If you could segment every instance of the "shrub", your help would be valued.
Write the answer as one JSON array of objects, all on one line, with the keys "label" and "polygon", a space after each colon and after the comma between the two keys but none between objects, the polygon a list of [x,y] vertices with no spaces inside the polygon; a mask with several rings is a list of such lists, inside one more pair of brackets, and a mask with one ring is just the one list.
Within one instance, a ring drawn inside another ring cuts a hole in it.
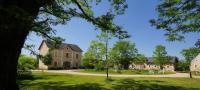
[{"label": "shrub", "polygon": [[36,59],[30,56],[22,55],[19,57],[17,69],[19,70],[23,70],[26,71],[31,69],[35,69],[36,67],[35,68],[36,64],[35,66],[36,62]]}]

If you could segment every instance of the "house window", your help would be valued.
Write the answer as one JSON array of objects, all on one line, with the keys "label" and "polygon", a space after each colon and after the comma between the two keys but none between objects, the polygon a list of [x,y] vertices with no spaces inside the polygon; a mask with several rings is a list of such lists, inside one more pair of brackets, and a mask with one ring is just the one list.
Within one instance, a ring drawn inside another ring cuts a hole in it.
[{"label": "house window", "polygon": [[54,66],[57,67],[57,62],[54,62]]},{"label": "house window", "polygon": [[78,59],[78,54],[76,54],[76,59]]},{"label": "house window", "polygon": [[66,53],[66,57],[69,58],[69,53]]},{"label": "house window", "polygon": [[78,63],[76,63],[76,67],[78,67]]},{"label": "house window", "polygon": [[195,65],[195,68],[197,68],[197,65]]},{"label": "house window", "polygon": [[166,67],[169,68],[169,66]]}]

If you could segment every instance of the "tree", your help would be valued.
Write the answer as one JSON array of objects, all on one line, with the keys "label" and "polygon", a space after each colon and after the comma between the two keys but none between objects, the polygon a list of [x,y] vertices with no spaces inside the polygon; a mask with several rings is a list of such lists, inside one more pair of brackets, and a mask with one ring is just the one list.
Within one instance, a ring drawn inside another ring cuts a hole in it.
[{"label": "tree", "polygon": [[92,40],[94,41],[91,41],[89,49],[88,49],[84,55],[83,60],[86,60],[84,61],[86,66],[90,65],[96,69],[97,70],[102,70],[102,67],[97,67],[101,65],[98,65],[102,63],[98,63],[102,61],[105,55],[105,47],[103,43],[96,41]]},{"label": "tree", "polygon": [[192,47],[194,48],[190,48],[184,49],[182,50],[181,53],[184,57],[186,61],[191,62],[191,60],[195,58],[200,52],[200,49],[198,48],[196,48]]},{"label": "tree", "polygon": [[[5,90],[19,90],[18,85],[16,85],[16,75],[17,61],[21,52],[21,48],[23,47],[24,43],[29,32],[36,32],[37,34],[46,38],[53,38],[55,31],[51,27],[52,25],[65,24],[73,17],[78,17],[84,19],[89,22],[90,22],[102,30],[108,30],[115,34],[115,36],[122,38],[127,35],[127,32],[121,29],[121,27],[116,25],[112,22],[115,16],[123,14],[127,6],[125,0],[109,0],[111,8],[108,10],[110,11],[105,14],[100,15],[95,17],[92,6],[92,3],[97,3],[97,7],[102,0],[27,0],[0,0],[0,35],[2,46],[1,51],[5,53],[0,55],[1,62],[1,67],[2,71],[0,73],[0,89]],[[3,68],[7,66],[10,68]]]},{"label": "tree", "polygon": [[189,62],[186,60],[180,60],[178,63],[177,69],[181,71],[189,71],[190,62]]},{"label": "tree", "polygon": [[156,9],[158,12],[158,17],[159,18],[150,20],[150,23],[158,29],[165,30],[166,32],[165,36],[167,36],[167,39],[171,41],[178,40],[180,40],[179,41],[184,39],[184,34],[191,32],[200,32],[200,14],[199,16],[200,10],[200,5],[199,0],[164,0],[159,4],[158,5]]},{"label": "tree", "polygon": [[160,68],[163,69],[163,65],[169,62],[168,56],[167,55],[167,51],[165,50],[165,46],[161,45],[157,45],[155,48],[155,51],[153,53],[153,62],[158,65],[160,65]]},{"label": "tree", "polygon": [[94,64],[95,60],[94,57],[93,57],[91,52],[87,51],[84,55],[82,60],[83,62],[83,64],[84,68],[89,69],[93,69],[94,68]]},{"label": "tree", "polygon": [[53,59],[51,54],[49,53],[46,54],[46,55],[42,57],[42,60],[45,65],[51,65]]},{"label": "tree", "polygon": [[133,62],[136,64],[142,64],[146,63],[147,58],[142,54],[139,54],[134,58]]},{"label": "tree", "polygon": [[196,49],[197,48],[200,48],[200,39],[198,39],[195,44]]},{"label": "tree", "polygon": [[135,44],[130,42],[130,41],[121,40],[115,43],[113,48],[112,48],[110,52],[110,56],[112,61],[116,63],[114,64],[121,67],[120,68],[128,69],[128,67],[130,63],[133,59],[137,55],[138,51],[135,46]]},{"label": "tree", "polygon": [[18,68],[18,70],[22,70],[26,71],[29,70],[37,68],[35,67],[36,61],[36,59],[30,56],[22,55],[20,55],[18,62],[17,70]]},{"label": "tree", "polygon": [[103,52],[105,56],[106,68],[107,80],[108,78],[108,73],[109,67],[108,54],[109,50],[108,49],[109,41],[112,37],[114,35],[107,32],[109,31],[104,31],[106,32],[102,32],[100,36],[99,34],[97,37],[101,43],[102,42],[104,44],[105,48],[101,48],[106,51],[104,52]]}]

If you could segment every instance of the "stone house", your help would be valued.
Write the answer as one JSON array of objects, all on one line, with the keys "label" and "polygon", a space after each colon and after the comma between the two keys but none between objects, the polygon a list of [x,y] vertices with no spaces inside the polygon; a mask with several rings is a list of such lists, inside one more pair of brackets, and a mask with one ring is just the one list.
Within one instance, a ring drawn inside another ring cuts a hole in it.
[{"label": "stone house", "polygon": [[[41,61],[42,57],[39,61],[39,69],[64,69],[79,68],[81,65],[82,49],[81,51],[80,47],[74,44],[69,44],[63,43],[58,46],[58,48],[56,48],[52,49],[52,45],[45,40],[44,39],[39,47],[39,54],[43,56],[45,56],[48,52],[51,55],[53,60],[52,61],[50,65],[46,65]],[[52,50],[49,52],[50,48]]]},{"label": "stone house", "polygon": [[[147,59],[146,57],[146,63],[142,64],[136,64],[132,63],[129,67],[130,69],[145,70],[160,70],[160,66],[153,63],[153,58],[152,57],[148,57]],[[163,69],[166,71],[175,71],[178,61],[178,58],[177,57],[173,57],[171,61],[170,59],[170,62],[164,65],[163,64]]]},{"label": "stone house", "polygon": [[191,61],[190,66],[190,70],[192,71],[196,71],[200,72],[200,54],[199,54]]}]

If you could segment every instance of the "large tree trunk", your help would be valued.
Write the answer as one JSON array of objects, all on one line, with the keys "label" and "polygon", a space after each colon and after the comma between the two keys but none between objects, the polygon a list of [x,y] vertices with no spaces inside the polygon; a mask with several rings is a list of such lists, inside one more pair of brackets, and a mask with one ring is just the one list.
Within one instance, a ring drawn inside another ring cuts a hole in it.
[{"label": "large tree trunk", "polygon": [[0,76],[0,90],[17,90],[18,88],[17,84],[16,83],[16,78],[17,62],[19,56],[21,52],[21,47],[22,49],[26,36],[28,35],[28,31],[26,31],[22,30],[20,31],[16,29],[11,32],[12,31],[7,31],[1,30],[0,32],[1,48],[0,61],[0,69],[1,67]]},{"label": "large tree trunk", "polygon": [[33,21],[37,14],[39,9],[39,5],[37,3],[33,3],[37,0],[1,0],[0,3],[0,48],[1,52],[0,57],[0,90],[19,90],[19,88],[17,84],[16,83],[16,78],[17,64],[18,58],[21,52],[21,48],[22,48],[28,34],[31,29]]}]

